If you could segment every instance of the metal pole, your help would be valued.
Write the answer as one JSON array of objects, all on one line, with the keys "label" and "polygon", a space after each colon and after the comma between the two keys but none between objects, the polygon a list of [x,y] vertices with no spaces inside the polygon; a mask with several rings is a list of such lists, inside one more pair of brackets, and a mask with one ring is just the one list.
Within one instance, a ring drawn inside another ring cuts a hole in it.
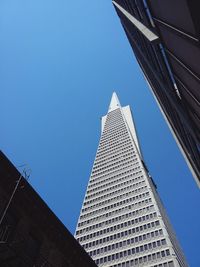
[{"label": "metal pole", "polygon": [[3,220],[6,214],[8,209],[15,194],[18,187],[23,176],[21,175],[23,174],[21,174],[12,193],[12,194],[6,206],[0,219],[0,227],[1,225]]},{"label": "metal pole", "polygon": [[23,173],[24,175],[26,180],[28,179],[30,175],[27,175],[25,168],[20,175],[20,176],[16,183],[15,187],[9,200],[6,206],[0,219],[0,227],[4,219],[8,209],[9,208],[15,194],[21,181],[23,177]]}]

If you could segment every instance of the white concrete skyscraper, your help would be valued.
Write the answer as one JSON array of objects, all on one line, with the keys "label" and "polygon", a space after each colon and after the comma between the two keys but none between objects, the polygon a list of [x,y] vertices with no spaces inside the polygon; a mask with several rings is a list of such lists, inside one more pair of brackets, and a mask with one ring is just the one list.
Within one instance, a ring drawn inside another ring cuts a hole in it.
[{"label": "white concrete skyscraper", "polygon": [[80,243],[99,266],[110,267],[123,267],[138,266],[161,267],[184,267],[188,266],[171,227],[162,204],[159,198],[155,185],[144,164],[130,108],[129,106],[121,107],[118,99],[116,93],[113,94],[107,115],[102,117],[102,131],[99,145],[90,178],[78,223],[75,236]]}]

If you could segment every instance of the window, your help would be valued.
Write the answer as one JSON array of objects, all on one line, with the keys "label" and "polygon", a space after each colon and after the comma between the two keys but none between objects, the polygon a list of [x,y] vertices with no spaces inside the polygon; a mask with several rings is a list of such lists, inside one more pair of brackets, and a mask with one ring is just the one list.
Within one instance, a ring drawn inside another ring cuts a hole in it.
[{"label": "window", "polygon": [[164,257],[165,257],[165,252],[163,251],[161,251],[161,256]]},{"label": "window", "polygon": [[157,252],[156,254],[158,259],[161,257],[160,252]]},{"label": "window", "polygon": [[174,267],[174,265],[173,261],[169,261],[171,262],[168,262],[168,266],[170,267]]}]

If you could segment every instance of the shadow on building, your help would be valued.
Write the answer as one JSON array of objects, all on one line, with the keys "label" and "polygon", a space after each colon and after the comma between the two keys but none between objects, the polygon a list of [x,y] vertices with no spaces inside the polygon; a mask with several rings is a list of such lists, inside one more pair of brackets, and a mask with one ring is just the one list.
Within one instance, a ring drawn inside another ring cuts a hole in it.
[{"label": "shadow on building", "polygon": [[[1,151],[0,153],[0,205],[1,217],[0,232],[0,266],[3,267],[81,267],[95,267],[97,266],[62,223],[49,208],[46,204],[36,192]],[[5,209],[12,197],[12,200],[5,215],[4,214]],[[16,188],[17,182],[20,178],[20,182]]]}]

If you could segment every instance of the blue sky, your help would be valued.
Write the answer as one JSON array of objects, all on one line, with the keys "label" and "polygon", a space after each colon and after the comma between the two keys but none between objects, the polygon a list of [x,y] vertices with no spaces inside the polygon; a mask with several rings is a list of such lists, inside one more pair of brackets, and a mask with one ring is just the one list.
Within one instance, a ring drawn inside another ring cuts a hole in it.
[{"label": "blue sky", "polygon": [[200,234],[199,228],[200,222],[199,208],[200,198],[199,191],[171,134],[153,98],[137,64],[117,16],[109,0],[66,1],[62,0],[1,0],[0,5],[0,97],[1,101],[0,110],[1,127],[0,140],[0,146],[2,150],[16,166],[27,163],[32,171],[30,183],[73,234],[75,228],[100,136],[100,117],[107,112],[112,92],[116,90],[122,105],[130,104],[133,112],[145,161],[155,181],[179,240],[190,265],[196,267],[200,266],[199,246]]}]

